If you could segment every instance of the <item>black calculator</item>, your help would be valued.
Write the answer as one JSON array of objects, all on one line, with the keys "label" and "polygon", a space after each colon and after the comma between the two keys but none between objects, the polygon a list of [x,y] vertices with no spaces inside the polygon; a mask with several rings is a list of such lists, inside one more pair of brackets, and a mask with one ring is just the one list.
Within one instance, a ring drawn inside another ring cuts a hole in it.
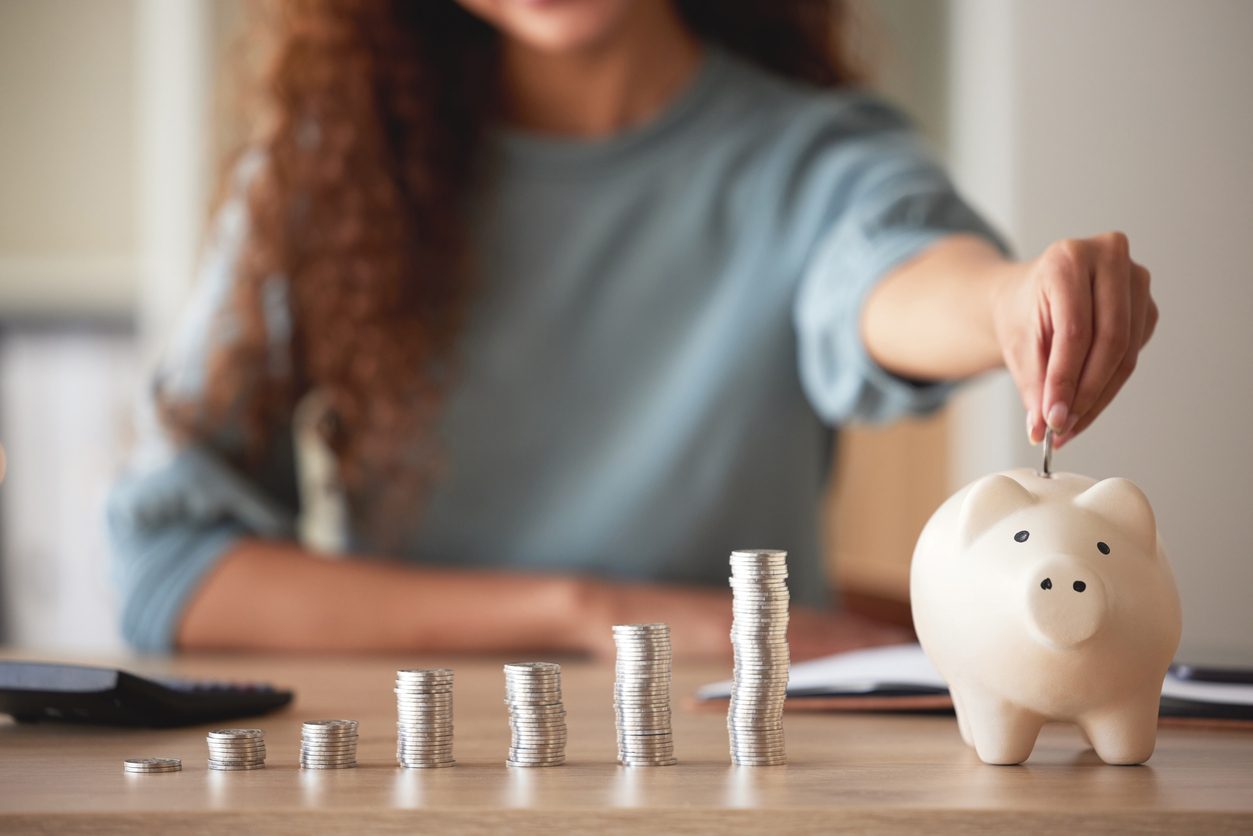
[{"label": "black calculator", "polygon": [[294,693],[263,683],[234,683],[146,677],[111,668],[24,661],[0,661],[0,714],[8,714],[21,723],[49,721],[137,727],[176,727],[268,713],[291,703]]}]

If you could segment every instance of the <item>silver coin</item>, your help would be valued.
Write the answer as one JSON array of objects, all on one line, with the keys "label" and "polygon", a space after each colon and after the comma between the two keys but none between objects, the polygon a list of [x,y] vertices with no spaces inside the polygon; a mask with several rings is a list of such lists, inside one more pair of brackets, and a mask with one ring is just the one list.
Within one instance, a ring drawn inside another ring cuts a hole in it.
[{"label": "silver coin", "polygon": [[411,695],[397,690],[397,705],[434,706],[442,707],[452,705],[454,700],[453,694],[433,694],[427,693]]},{"label": "silver coin", "polygon": [[301,742],[302,747],[325,748],[356,748],[359,739],[355,738],[338,740],[332,739],[325,739],[317,740],[305,738]]},{"label": "silver coin", "polygon": [[562,726],[557,727],[531,728],[519,726],[521,727],[511,727],[511,734],[514,739],[535,739],[539,740],[552,739],[563,739],[568,733],[566,727]]},{"label": "silver coin", "polygon": [[511,734],[511,740],[517,741],[554,742],[564,742],[568,736],[568,731],[564,729],[559,729],[540,731],[527,731],[514,729]]},{"label": "silver coin", "polygon": [[228,740],[264,738],[264,731],[260,729],[250,728],[224,728],[210,731],[207,736],[210,739],[223,739]]},{"label": "silver coin", "polygon": [[219,758],[247,759],[264,758],[268,751],[264,749],[250,750],[227,750],[210,748],[208,751],[209,756]]},{"label": "silver coin", "polygon": [[319,737],[315,738],[307,736],[303,737],[301,741],[303,745],[328,746],[355,746],[359,739],[357,735],[338,737]]},{"label": "silver coin", "polygon": [[672,751],[674,746],[673,738],[667,738],[654,742],[631,738],[623,738],[618,741],[618,748],[624,752],[648,753],[662,751]]},{"label": "silver coin", "polygon": [[635,710],[621,709],[615,715],[622,721],[634,724],[651,723],[669,723],[673,717],[669,710]]},{"label": "silver coin", "polygon": [[1041,468],[1038,472],[1038,475],[1044,478],[1051,478],[1052,472],[1051,466],[1054,441],[1052,429],[1046,426],[1042,446],[1042,463]]},{"label": "silver coin", "polygon": [[645,661],[627,662],[620,659],[614,667],[616,673],[623,675],[639,677],[649,676],[656,677],[669,677],[673,667],[669,660],[661,661]]},{"label": "silver coin", "polygon": [[785,746],[781,745],[767,745],[753,746],[739,745],[730,747],[730,752],[734,757],[743,758],[771,758],[786,757]]},{"label": "silver coin", "polygon": [[566,741],[562,740],[548,742],[542,741],[511,741],[510,748],[510,752],[517,752],[532,753],[538,755],[564,752],[566,748]]},{"label": "silver coin", "polygon": [[505,694],[505,701],[527,704],[541,704],[559,702],[564,694],[560,688],[527,689],[513,688],[507,688]]}]

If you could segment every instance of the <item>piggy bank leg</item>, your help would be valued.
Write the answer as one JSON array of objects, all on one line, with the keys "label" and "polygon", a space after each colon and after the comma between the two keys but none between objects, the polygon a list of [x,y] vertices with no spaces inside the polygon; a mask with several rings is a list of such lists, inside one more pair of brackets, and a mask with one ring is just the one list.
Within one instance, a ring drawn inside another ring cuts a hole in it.
[{"label": "piggy bank leg", "polygon": [[1003,765],[1018,764],[1029,758],[1044,722],[1044,717],[998,698],[967,692],[962,697],[966,717],[978,756],[984,763]]},{"label": "piggy bank leg", "polygon": [[974,738],[970,728],[970,725],[959,689],[955,686],[950,686],[950,694],[953,702],[960,734],[963,741],[969,746],[973,747],[975,744]]},{"label": "piggy bank leg", "polygon": [[1117,765],[1130,765],[1143,763],[1149,759],[1155,747],[1159,706],[1158,694],[1154,693],[1152,697],[1129,702],[1114,709],[1080,718],[1079,724],[1086,734],[1097,754],[1104,762]]}]

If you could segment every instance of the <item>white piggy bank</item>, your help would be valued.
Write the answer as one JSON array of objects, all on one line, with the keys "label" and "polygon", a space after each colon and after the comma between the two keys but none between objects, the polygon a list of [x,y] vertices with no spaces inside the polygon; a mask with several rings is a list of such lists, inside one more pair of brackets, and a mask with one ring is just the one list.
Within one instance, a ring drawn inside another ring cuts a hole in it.
[{"label": "white piggy bank", "polygon": [[914,624],[923,649],[950,686],[962,737],[987,764],[1017,764],[1029,757],[1044,722],[1067,721],[1078,725],[1102,760],[1114,764],[1141,764],[1154,751],[1161,684],[1179,643],[1182,619],[1178,595],[1147,497],[1131,482],[1120,477],[1097,481],[1077,474],[1055,473],[1048,478],[1026,469],[984,477],[956,493],[938,509],[925,527],[916,546],[910,575]]}]

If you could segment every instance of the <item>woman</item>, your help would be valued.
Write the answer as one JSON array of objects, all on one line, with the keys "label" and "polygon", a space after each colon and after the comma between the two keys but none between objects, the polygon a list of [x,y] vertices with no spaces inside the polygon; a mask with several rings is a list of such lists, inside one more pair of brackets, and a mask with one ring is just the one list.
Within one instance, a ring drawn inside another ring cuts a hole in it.
[{"label": "woman", "polygon": [[[839,44],[839,7],[827,2],[652,0],[475,0],[414,3],[306,2],[286,7],[268,87],[273,117],[236,178],[236,197],[222,210],[198,294],[168,364],[157,399],[171,449],[121,482],[111,506],[128,638],[142,647],[380,650],[603,649],[613,622],[668,620],[678,649],[725,652],[729,616],[726,556],[732,548],[761,543],[789,547],[796,656],[896,637],[827,610],[815,522],[833,428],[852,420],[883,420],[940,406],[954,381],[1006,364],[1020,390],[1033,443],[1051,426],[1063,442],[1085,429],[1123,385],[1157,320],[1147,278],[1119,233],[1057,243],[1029,262],[1006,259],[994,233],[963,203],[896,112],[856,90]],[[321,500],[295,477],[316,468],[330,450],[344,552],[393,558],[325,560],[293,540],[297,515]]]}]

